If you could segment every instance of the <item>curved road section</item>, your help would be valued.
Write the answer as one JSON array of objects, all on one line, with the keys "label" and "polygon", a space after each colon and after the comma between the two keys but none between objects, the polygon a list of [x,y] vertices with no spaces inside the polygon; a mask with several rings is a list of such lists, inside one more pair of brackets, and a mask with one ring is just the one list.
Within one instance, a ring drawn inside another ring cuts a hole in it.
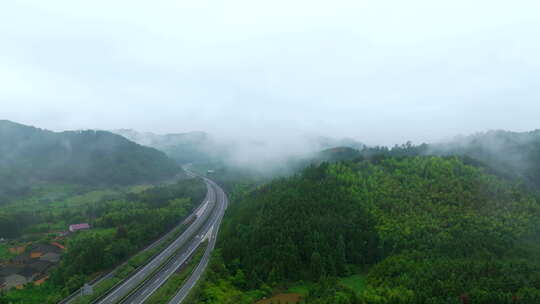
[{"label": "curved road section", "polygon": [[218,215],[217,221],[214,223],[210,229],[211,233],[209,242],[207,247],[201,260],[189,278],[173,298],[169,302],[169,304],[178,304],[182,303],[199,280],[207,267],[210,259],[211,254],[215,246],[220,224],[224,214],[224,210],[228,207],[228,199],[225,193],[221,188],[211,181],[208,182],[212,183],[217,189],[218,201],[222,202],[221,206],[223,206]]},{"label": "curved road section", "polygon": [[186,251],[186,244],[190,244],[193,238],[204,226],[208,222],[208,218],[214,213],[217,195],[215,189],[214,184],[205,179],[208,189],[207,201],[203,203],[203,207],[199,211],[199,215],[192,224],[174,241],[163,251],[152,259],[149,263],[142,267],[135,273],[113,289],[104,296],[91,303],[108,304],[112,304],[121,301],[127,297],[129,298],[132,291],[147,282],[149,276],[162,272],[162,267],[165,267],[180,254]]},{"label": "curved road section", "polygon": [[[216,197],[216,205],[210,217],[199,231],[197,236],[190,241],[186,247],[178,251],[174,258],[171,258],[165,265],[155,272],[125,298],[120,303],[142,304],[172,276],[181,266],[185,264],[200,245],[205,240],[207,235],[210,235],[210,243],[205,252],[204,259],[208,260],[210,251],[214,246],[218,228],[228,203],[225,194],[222,189],[210,180],[204,178],[205,182],[210,184]],[[190,279],[192,285],[188,288],[186,283],[182,288],[187,295],[189,291],[195,284],[197,280]],[[200,274],[205,268],[199,269],[200,265],[197,267]]]}]

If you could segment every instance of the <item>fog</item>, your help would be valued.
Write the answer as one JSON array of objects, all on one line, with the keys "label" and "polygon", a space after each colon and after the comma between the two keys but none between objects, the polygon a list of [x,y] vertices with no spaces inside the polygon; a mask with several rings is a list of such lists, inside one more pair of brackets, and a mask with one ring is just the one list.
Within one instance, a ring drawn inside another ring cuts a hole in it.
[{"label": "fog", "polygon": [[458,135],[493,129],[524,131],[538,128],[540,70],[539,3],[535,1],[269,1],[90,1],[31,1],[19,0],[0,3],[0,118],[54,130],[79,129],[131,129],[161,133],[204,131],[220,139],[264,143],[264,151],[303,150],[305,146],[294,147],[297,137],[309,136],[349,137],[371,145],[402,143],[411,139],[414,143],[438,141]]}]

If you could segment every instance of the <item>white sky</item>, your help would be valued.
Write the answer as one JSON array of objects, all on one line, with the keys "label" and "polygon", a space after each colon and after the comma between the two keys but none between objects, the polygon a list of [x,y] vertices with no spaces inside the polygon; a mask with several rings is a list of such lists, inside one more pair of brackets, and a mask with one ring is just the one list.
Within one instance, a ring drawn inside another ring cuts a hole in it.
[{"label": "white sky", "polygon": [[198,0],[194,1],[101,1],[12,0],[0,2],[0,118],[56,130],[90,128],[108,129],[129,128],[160,133],[202,130],[221,135],[278,138],[288,135],[304,133],[352,137],[369,144],[432,141],[447,137],[491,129],[529,130],[540,128],[540,1],[461,1],[384,1],[315,1]]}]

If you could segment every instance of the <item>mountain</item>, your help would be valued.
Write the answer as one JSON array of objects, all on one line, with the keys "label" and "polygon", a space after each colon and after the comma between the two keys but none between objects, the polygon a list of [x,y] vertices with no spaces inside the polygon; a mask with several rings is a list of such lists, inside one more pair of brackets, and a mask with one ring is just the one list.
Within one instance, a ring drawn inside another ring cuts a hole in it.
[{"label": "mountain", "polygon": [[141,145],[152,147],[165,152],[168,156],[181,163],[195,163],[215,161],[220,153],[225,153],[224,148],[213,140],[206,132],[193,132],[185,133],[160,135],[149,132],[139,132],[128,129],[121,129],[111,131]]},{"label": "mountain", "polygon": [[323,162],[324,161],[329,162],[333,162],[347,160],[351,160],[362,156],[361,151],[348,147],[336,147],[321,151],[316,154],[313,159],[319,162]]},{"label": "mountain", "polygon": [[[295,161],[303,164],[313,159],[332,160],[332,149],[344,149],[348,151],[365,149],[365,145],[353,139],[346,138],[340,139],[318,136],[306,135],[300,136],[292,142],[271,141],[263,137],[252,139],[235,138],[230,140],[220,139],[203,132],[195,132],[160,135],[148,132],[139,132],[127,129],[111,131],[132,141],[161,150],[174,159],[181,163],[210,163],[215,166],[220,166],[224,165],[262,172],[285,172],[284,166],[295,166]],[[338,159],[343,159],[344,155],[336,151]],[[318,153],[323,150],[328,152]]]},{"label": "mountain", "polygon": [[[536,245],[540,234],[540,205],[533,195],[517,184],[487,173],[484,168],[469,165],[460,157],[412,156],[381,156],[376,158],[310,166],[294,176],[274,180],[236,198],[224,218],[219,244],[222,255],[216,258],[205,289],[201,293],[203,300],[211,294],[224,300],[200,301],[206,303],[230,303],[225,300],[241,294],[245,297],[234,303],[252,303],[268,294],[268,290],[286,290],[297,282],[309,289],[304,303],[510,303],[509,299],[520,299],[514,303],[536,303],[540,295],[540,248]],[[340,285],[337,278],[348,277],[352,272],[364,278],[360,292]],[[401,153],[412,147],[405,146]],[[313,282],[310,286],[301,282]]]},{"label": "mountain", "polygon": [[452,140],[442,143],[430,145],[429,153],[440,155],[464,155],[480,161],[484,163],[495,170],[512,177],[522,179],[529,187],[540,190],[540,130],[525,132],[513,132],[497,130],[464,137],[458,137]]},{"label": "mountain", "polygon": [[350,138],[333,138],[321,136],[306,136],[306,141],[311,144],[314,150],[318,151],[341,147],[345,148],[349,148],[357,150],[361,150],[367,147],[366,145],[354,139]]},{"label": "mountain", "polygon": [[123,185],[149,182],[153,182],[172,177],[179,172],[178,166],[163,153],[152,148],[141,146],[113,133],[102,131],[75,131],[53,132],[19,124],[3,119],[0,123],[0,195],[6,196],[23,192],[33,185],[41,183],[72,183],[88,185]]}]

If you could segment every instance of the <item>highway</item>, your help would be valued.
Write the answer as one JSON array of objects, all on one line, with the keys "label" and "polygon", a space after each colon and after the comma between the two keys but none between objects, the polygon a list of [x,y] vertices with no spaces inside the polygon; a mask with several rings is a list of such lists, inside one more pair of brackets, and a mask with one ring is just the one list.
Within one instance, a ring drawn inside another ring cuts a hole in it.
[{"label": "highway", "polygon": [[218,200],[222,200],[223,204],[222,205],[223,207],[216,221],[212,226],[210,233],[210,239],[207,247],[201,260],[189,278],[184,284],[173,298],[169,302],[169,304],[178,304],[182,303],[196,284],[201,277],[205,270],[208,265],[212,252],[215,246],[218,233],[221,222],[224,212],[228,205],[228,199],[226,195],[222,189],[215,185],[218,189],[217,188],[218,196]]},{"label": "highway", "polygon": [[[196,237],[191,240],[183,249],[178,251],[176,255],[172,258],[161,268],[152,275],[142,284],[127,297],[125,297],[120,303],[142,304],[172,276],[181,266],[185,264],[200,245],[209,235],[210,241],[204,256],[203,260],[209,258],[208,248],[213,248],[215,244],[215,239],[217,235],[218,228],[228,203],[225,195],[222,189],[213,182],[205,178],[205,182],[210,185],[216,197],[216,205],[209,220],[203,226],[199,231]],[[189,288],[183,293],[187,294],[191,288]],[[199,269],[200,274],[205,269]]]},{"label": "highway", "polygon": [[[183,221],[160,238],[149,245],[141,251],[139,253],[147,251],[152,249],[156,247],[167,240],[172,235],[176,232],[176,230],[185,225],[195,217],[200,215],[207,207],[209,202],[215,195],[211,188],[210,183],[206,182],[207,189],[207,193],[205,198],[197,208],[186,218]],[[94,287],[98,286],[101,282],[114,276],[118,270],[128,263],[128,261],[126,261],[108,273],[93,280],[87,283],[89,286]],[[74,302],[81,296],[82,292],[82,288],[68,296],[68,297],[57,303],[59,304],[70,304]],[[191,177],[195,177],[194,174],[186,170],[187,175]],[[158,258],[157,254],[154,258]]]},{"label": "highway", "polygon": [[116,303],[127,297],[135,288],[147,281],[147,277],[156,273],[162,273],[161,267],[168,265],[170,260],[174,260],[182,253],[186,251],[184,248],[188,248],[187,244],[192,244],[192,239],[200,230],[204,228],[208,218],[214,213],[216,202],[216,193],[214,184],[206,179],[205,181],[208,191],[206,200],[203,202],[202,207],[198,212],[200,214],[186,230],[162,252],[153,258],[150,262],[139,269],[131,276],[119,284],[105,295],[92,302],[102,304],[111,304]]}]

